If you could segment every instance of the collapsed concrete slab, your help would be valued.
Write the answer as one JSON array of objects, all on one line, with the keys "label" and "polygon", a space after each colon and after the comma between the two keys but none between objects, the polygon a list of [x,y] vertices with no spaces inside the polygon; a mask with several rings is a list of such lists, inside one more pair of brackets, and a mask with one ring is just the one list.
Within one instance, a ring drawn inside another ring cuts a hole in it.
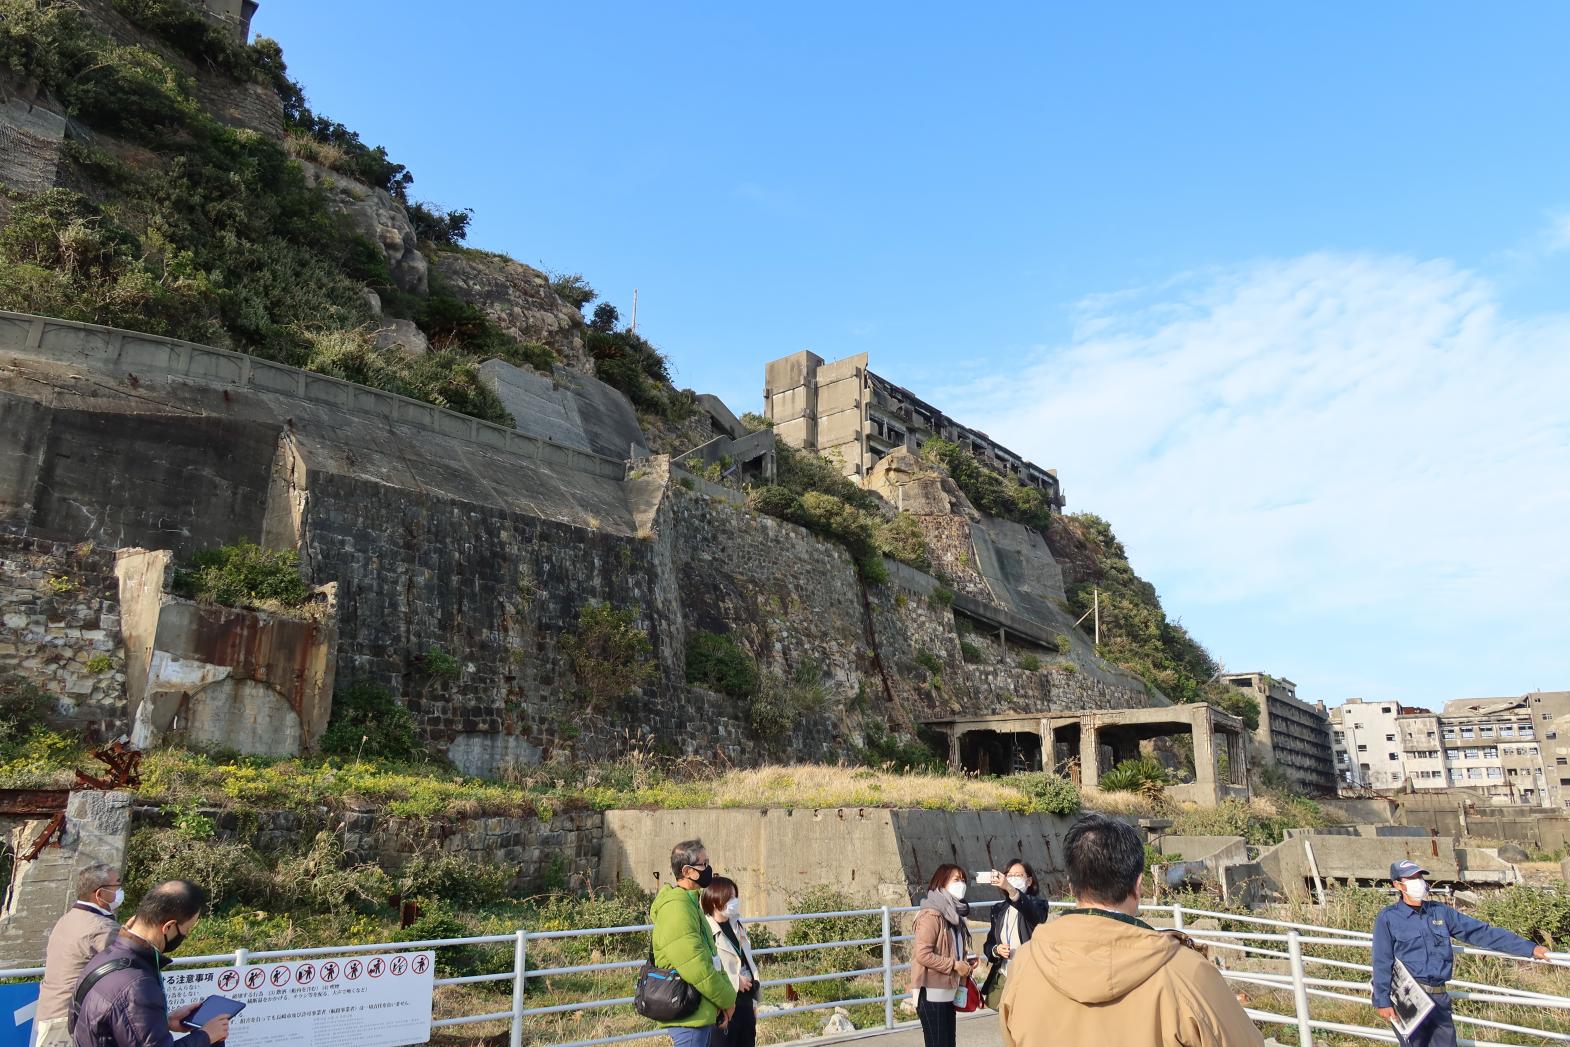
[{"label": "collapsed concrete slab", "polygon": [[337,638],[335,583],[322,587],[309,613],[300,617],[198,603],[173,596],[166,592],[172,553],[129,548],[118,552],[116,568],[121,584],[122,630],[127,656],[127,696],[132,724],[131,744],[145,749],[178,735],[189,745],[263,755],[297,755],[315,745],[331,714]]}]

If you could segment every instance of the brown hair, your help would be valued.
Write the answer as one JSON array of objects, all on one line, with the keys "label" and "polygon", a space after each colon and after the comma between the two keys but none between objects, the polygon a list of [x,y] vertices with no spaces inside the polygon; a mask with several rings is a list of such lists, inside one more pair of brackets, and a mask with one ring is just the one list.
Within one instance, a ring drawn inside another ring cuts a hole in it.
[{"label": "brown hair", "polygon": [[960,874],[961,878],[965,877],[962,866],[950,863],[946,863],[938,867],[930,881],[928,887],[929,891],[940,891],[945,889],[956,873]]},{"label": "brown hair", "polygon": [[722,913],[727,903],[739,893],[735,882],[730,878],[716,875],[712,877],[708,886],[702,889],[700,900],[703,911],[708,915],[712,916]]}]

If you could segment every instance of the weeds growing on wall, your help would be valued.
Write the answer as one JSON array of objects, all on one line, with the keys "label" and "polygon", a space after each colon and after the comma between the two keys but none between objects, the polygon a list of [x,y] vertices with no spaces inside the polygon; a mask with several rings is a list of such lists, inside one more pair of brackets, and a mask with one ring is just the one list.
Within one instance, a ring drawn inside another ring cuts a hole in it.
[{"label": "weeds growing on wall", "polygon": [[1171,780],[1166,768],[1153,757],[1144,756],[1123,761],[1099,776],[1097,787],[1106,792],[1120,792],[1141,791],[1147,783],[1166,784]]},{"label": "weeds growing on wall", "polygon": [[653,656],[653,648],[647,633],[637,625],[635,608],[615,608],[607,604],[591,603],[581,610],[576,630],[561,637],[561,647],[573,669],[579,696],[591,711],[613,701],[620,700],[651,679],[657,668]]},{"label": "weeds growing on wall", "polygon": [[686,651],[686,681],[738,699],[747,699],[757,693],[761,679],[756,663],[731,637],[700,631],[688,639]]},{"label": "weeds growing on wall", "polygon": [[364,681],[351,684],[336,691],[329,723],[318,744],[322,754],[381,760],[408,761],[424,752],[418,741],[415,723],[410,713],[388,689]]},{"label": "weeds growing on wall", "polygon": [[296,609],[309,598],[311,590],[301,575],[298,552],[294,550],[269,550],[243,540],[237,544],[201,550],[192,556],[189,566],[175,571],[171,580],[171,591],[182,597],[229,606],[274,609]]}]

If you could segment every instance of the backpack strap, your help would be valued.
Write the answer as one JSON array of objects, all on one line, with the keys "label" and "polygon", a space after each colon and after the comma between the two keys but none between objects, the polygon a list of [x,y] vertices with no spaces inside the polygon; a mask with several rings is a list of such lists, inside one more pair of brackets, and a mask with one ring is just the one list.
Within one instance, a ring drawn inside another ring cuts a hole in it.
[{"label": "backpack strap", "polygon": [[129,957],[120,957],[105,962],[90,972],[79,982],[70,1004],[67,1026],[68,1033],[73,1035],[82,1003],[89,994],[105,976],[133,967],[135,962]]}]

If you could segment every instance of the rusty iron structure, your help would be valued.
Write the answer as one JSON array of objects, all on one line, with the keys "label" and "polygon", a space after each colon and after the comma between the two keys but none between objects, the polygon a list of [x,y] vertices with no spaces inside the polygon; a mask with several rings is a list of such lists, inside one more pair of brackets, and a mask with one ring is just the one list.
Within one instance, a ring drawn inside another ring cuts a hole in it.
[{"label": "rusty iron structure", "polygon": [[[0,789],[0,815],[35,817],[49,816],[49,822],[27,848],[18,854],[18,861],[35,861],[50,843],[57,844],[66,824],[65,809],[71,790],[57,789]],[[80,770],[75,771],[77,789],[107,791],[138,788],[141,783],[140,773],[141,751],[131,747],[122,738],[90,754],[108,767],[108,774],[94,776]]]}]

